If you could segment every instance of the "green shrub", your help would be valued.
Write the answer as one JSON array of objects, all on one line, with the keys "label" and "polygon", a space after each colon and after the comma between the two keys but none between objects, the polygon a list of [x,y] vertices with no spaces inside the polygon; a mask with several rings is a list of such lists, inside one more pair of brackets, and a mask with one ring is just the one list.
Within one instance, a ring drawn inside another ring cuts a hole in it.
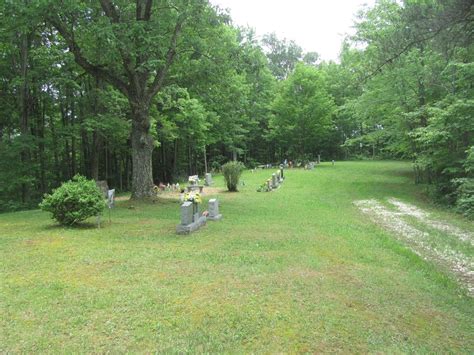
[{"label": "green shrub", "polygon": [[227,187],[230,192],[236,192],[239,181],[241,174],[244,169],[244,165],[240,162],[232,161],[227,163],[222,166],[222,170],[226,183]]},{"label": "green shrub", "polygon": [[93,180],[87,180],[84,176],[77,175],[71,180],[64,183],[50,195],[46,194],[39,206],[42,210],[52,213],[52,218],[64,225],[74,225],[90,217],[98,215],[102,212],[106,205],[103,195]]}]

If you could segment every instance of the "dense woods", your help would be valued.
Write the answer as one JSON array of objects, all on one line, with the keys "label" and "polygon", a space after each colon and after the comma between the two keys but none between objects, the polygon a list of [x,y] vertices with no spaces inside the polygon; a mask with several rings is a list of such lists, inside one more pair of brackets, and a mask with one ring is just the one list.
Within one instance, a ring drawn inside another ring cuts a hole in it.
[{"label": "dense woods", "polygon": [[131,191],[133,199],[147,197],[152,193],[152,184],[174,182],[187,176],[218,168],[228,160],[240,160],[248,167],[285,160],[306,161],[321,155],[323,159],[407,159],[413,161],[417,183],[426,185],[433,197],[454,206],[467,215],[474,215],[474,49],[472,38],[474,20],[472,0],[434,0],[378,1],[375,7],[361,10],[355,23],[356,35],[347,38],[342,46],[339,63],[321,61],[316,53],[305,53],[296,43],[268,34],[259,40],[252,29],[235,27],[227,11],[212,6],[205,0],[81,0],[23,0],[0,2],[0,86],[0,211],[36,207],[43,195],[78,173],[97,180],[104,180],[120,191]]}]

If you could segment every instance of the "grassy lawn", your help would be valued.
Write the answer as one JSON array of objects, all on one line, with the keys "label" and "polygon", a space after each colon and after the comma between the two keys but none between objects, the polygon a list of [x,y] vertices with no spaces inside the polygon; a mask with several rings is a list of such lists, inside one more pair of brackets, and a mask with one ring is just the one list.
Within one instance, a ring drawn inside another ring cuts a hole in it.
[{"label": "grassy lawn", "polygon": [[[416,205],[465,230],[474,232],[473,223],[432,206],[412,182],[410,164],[397,162],[349,162],[320,165],[314,171],[288,170],[283,187],[273,193],[256,193],[255,188],[270,175],[272,170],[243,173],[245,184],[239,193],[218,193],[219,197],[224,220],[211,223],[190,236],[176,236],[175,227],[179,220],[179,203],[168,199],[152,204],[137,204],[126,201],[118,202],[110,225],[105,217],[101,230],[90,224],[74,230],[56,226],[45,212],[31,211],[0,215],[0,352],[250,352],[474,352],[474,302],[448,272],[414,254],[380,226],[374,223],[353,204],[353,200],[396,198]],[[224,189],[223,179],[217,176],[215,185]]]}]

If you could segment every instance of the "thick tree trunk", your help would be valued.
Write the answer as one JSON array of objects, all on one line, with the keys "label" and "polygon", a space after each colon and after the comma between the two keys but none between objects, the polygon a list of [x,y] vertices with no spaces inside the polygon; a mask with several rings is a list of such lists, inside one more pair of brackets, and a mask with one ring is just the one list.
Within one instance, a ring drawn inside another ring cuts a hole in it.
[{"label": "thick tree trunk", "polygon": [[150,124],[148,106],[144,103],[131,103],[132,114],[134,115],[132,122],[132,132],[131,136],[132,146],[132,199],[139,199],[152,197],[153,193],[152,160],[152,154],[154,146],[152,137],[150,133]]},{"label": "thick tree trunk", "polygon": [[173,161],[172,172],[172,176],[173,180],[176,180],[177,178],[177,168],[178,150],[178,141],[179,140],[175,139],[174,144]]}]

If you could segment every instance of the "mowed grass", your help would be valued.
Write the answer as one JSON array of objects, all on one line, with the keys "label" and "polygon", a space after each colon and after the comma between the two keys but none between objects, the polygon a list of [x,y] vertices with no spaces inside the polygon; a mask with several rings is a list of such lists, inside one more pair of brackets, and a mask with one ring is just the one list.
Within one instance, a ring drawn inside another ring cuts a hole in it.
[{"label": "mowed grass", "polygon": [[[203,229],[189,236],[176,236],[175,227],[179,220],[179,203],[164,199],[155,204],[138,204],[127,201],[118,202],[110,225],[105,215],[101,230],[92,225],[71,229],[56,226],[46,213],[33,211],[0,215],[1,288],[0,303],[0,352],[307,352],[474,352],[474,302],[449,274],[417,256],[353,206],[353,200],[398,198],[421,207],[465,230],[474,231],[472,223],[455,215],[432,206],[412,180],[410,164],[399,162],[347,162],[334,165],[324,163],[313,171],[289,170],[282,188],[272,193],[257,193],[254,189],[274,171],[244,172],[245,185],[239,193],[219,193],[219,198],[224,219],[219,222],[209,222]],[[217,177],[214,183],[224,188],[223,178]]]}]

